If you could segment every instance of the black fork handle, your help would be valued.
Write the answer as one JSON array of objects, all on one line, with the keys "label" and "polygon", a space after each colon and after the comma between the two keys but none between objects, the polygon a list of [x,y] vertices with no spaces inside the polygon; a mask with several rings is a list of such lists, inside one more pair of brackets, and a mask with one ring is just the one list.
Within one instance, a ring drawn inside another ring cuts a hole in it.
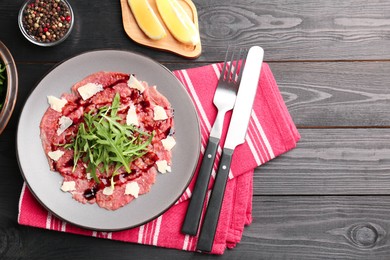
[{"label": "black fork handle", "polygon": [[214,163],[220,139],[213,137],[209,137],[208,143],[203,158],[202,162],[195,185],[191,198],[184,222],[182,228],[182,233],[192,235],[196,235],[198,230],[201,215],[207,191],[208,186]]}]

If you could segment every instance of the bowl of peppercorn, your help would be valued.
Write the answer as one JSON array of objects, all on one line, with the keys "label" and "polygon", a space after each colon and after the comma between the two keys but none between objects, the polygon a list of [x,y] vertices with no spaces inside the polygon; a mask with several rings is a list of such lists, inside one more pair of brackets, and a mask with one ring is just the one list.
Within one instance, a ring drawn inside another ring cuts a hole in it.
[{"label": "bowl of peppercorn", "polygon": [[27,40],[37,45],[47,47],[56,45],[64,41],[70,34],[72,30],[74,22],[74,15],[70,4],[65,0],[27,0],[22,6],[19,12],[18,21],[20,30]]},{"label": "bowl of peppercorn", "polygon": [[0,135],[7,125],[10,119],[14,109],[16,102],[17,98],[18,86],[18,74],[16,66],[13,57],[11,53],[4,43],[0,41]]}]

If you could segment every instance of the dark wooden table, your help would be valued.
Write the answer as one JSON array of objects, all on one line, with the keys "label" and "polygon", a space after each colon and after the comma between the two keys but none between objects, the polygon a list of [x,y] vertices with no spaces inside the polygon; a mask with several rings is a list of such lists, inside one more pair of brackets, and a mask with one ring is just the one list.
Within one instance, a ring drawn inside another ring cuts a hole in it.
[{"label": "dark wooden table", "polygon": [[34,46],[24,39],[18,28],[17,16],[22,0],[0,0],[0,39],[8,46],[16,61],[19,74],[19,94],[14,114],[4,133],[0,137],[0,259],[54,259],[58,258],[77,259],[212,259],[216,257],[201,254],[86,237],[21,226],[17,224],[18,203],[22,182],[15,151],[15,134],[20,111],[29,93],[40,79],[57,63],[74,55],[96,49],[109,48],[129,50],[144,54],[162,63],[172,70],[203,65],[223,60],[228,43],[242,46],[259,45],[265,49],[265,59],[270,65],[291,114],[302,136],[297,148],[256,169],[254,180],[253,224],[245,229],[242,241],[235,249],[226,251],[221,259],[390,259],[390,253],[390,2],[385,0],[330,0],[326,1],[308,0],[203,0],[194,0],[198,11],[203,53],[198,59],[190,61],[174,55],[142,47],[131,41],[124,32],[121,19],[120,1],[83,1],[69,0],[74,9],[77,22],[71,37],[57,47],[45,48]]}]

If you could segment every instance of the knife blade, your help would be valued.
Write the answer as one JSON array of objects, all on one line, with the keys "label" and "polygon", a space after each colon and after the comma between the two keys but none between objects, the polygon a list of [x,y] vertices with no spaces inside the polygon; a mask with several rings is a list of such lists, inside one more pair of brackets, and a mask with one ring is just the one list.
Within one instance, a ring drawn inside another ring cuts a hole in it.
[{"label": "knife blade", "polygon": [[256,93],[265,50],[258,46],[252,46],[249,50],[245,66],[241,80],[227,135],[218,168],[216,177],[201,229],[197,244],[197,250],[208,252],[212,250],[216,230],[218,222],[227,181],[229,174],[233,153],[237,146],[245,142],[245,138],[251,114],[253,104]]}]

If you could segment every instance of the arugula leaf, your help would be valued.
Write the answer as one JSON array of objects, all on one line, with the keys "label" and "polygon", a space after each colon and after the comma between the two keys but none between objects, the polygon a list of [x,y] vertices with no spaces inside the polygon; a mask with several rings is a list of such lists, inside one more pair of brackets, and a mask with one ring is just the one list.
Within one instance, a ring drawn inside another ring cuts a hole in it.
[{"label": "arugula leaf", "polygon": [[84,122],[80,123],[77,134],[72,143],[65,145],[65,148],[70,148],[74,150],[74,171],[79,159],[87,164],[87,170],[91,175],[96,183],[101,183],[96,174],[97,169],[101,172],[107,172],[111,169],[114,169],[111,179],[111,185],[114,186],[113,178],[118,174],[119,168],[124,167],[127,173],[131,172],[130,166],[131,162],[143,156],[147,151],[147,149],[152,140],[153,135],[143,131],[132,125],[123,125],[118,122],[122,119],[118,116],[118,112],[120,105],[120,97],[117,92],[110,107],[101,107],[98,111],[94,111],[84,114]]}]

